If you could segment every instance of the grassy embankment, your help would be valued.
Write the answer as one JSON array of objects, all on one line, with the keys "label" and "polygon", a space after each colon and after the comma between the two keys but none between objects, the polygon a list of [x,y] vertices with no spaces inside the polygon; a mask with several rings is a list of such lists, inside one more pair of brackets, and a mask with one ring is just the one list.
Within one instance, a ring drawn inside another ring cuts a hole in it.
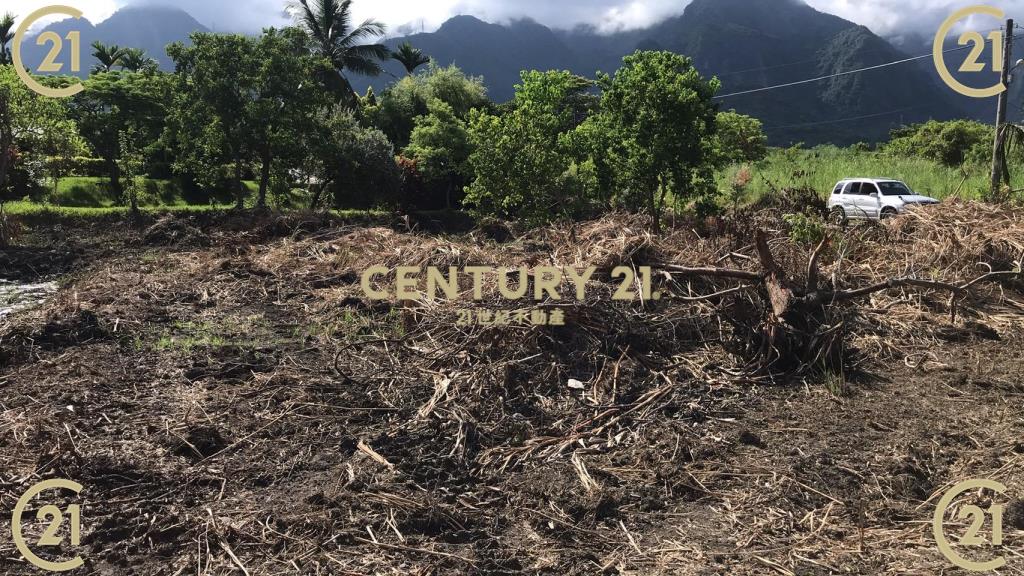
[{"label": "grassy embankment", "polygon": [[[98,216],[127,212],[128,208],[117,201],[111,191],[108,179],[99,177],[67,177],[59,180],[56,190],[50,189],[45,202],[35,202],[27,200],[9,202],[4,205],[5,211],[13,215],[33,215],[43,213],[53,213],[71,216]],[[141,210],[153,212],[197,212],[229,209],[234,206],[233,202],[209,204],[191,203],[178,183],[171,180],[145,179],[145,190],[139,199]],[[305,206],[309,200],[297,189],[288,200],[291,206]],[[247,204],[251,207],[255,202],[258,184],[252,181],[245,181],[249,196]],[[270,203],[274,204],[275,200],[271,198]]]}]

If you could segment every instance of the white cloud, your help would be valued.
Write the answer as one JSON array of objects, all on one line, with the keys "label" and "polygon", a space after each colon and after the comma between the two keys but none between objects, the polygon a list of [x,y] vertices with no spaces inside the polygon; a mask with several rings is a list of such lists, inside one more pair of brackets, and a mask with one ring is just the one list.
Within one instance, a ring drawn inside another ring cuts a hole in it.
[{"label": "white cloud", "polygon": [[[648,26],[670,16],[682,13],[689,0],[519,0],[515,2],[504,0],[388,0],[375,2],[357,0],[354,4],[357,15],[363,18],[373,16],[394,27],[411,22],[419,24],[421,18],[425,29],[437,28],[447,18],[457,14],[471,14],[493,22],[527,16],[547,25],[566,28],[579,23],[593,24],[603,31],[610,31]],[[960,8],[979,4],[980,0],[805,0],[814,8],[866,26],[882,36],[895,36],[913,33],[931,35],[948,16]],[[1009,17],[1020,17],[1024,26],[1024,0],[988,0],[987,4],[1003,8]],[[980,29],[994,28],[996,23],[987,18],[979,18],[969,24]]]},{"label": "white cloud", "polygon": [[[116,0],[68,0],[59,4],[72,6],[82,11],[85,18],[94,23],[101,21],[115,12],[118,6]],[[15,14],[18,23],[40,8],[56,4],[53,0],[18,0],[17,8],[4,7],[3,12],[11,11]],[[33,24],[31,29],[38,29],[53,21],[66,18],[66,16],[55,16],[43,19]]]},{"label": "white cloud", "polygon": [[[689,0],[519,0],[515,2],[502,0],[356,0],[353,6],[357,19],[375,18],[388,24],[393,30],[405,24],[411,24],[415,29],[433,30],[450,17],[459,14],[470,14],[489,21],[503,21],[511,18],[530,17],[546,25],[567,28],[579,23],[591,24],[604,31],[642,27],[682,12]],[[806,0],[812,7],[867,26],[883,36],[897,36],[916,33],[930,35],[949,14],[962,7],[978,4],[979,0]],[[287,23],[283,13],[285,0],[65,0],[85,12],[87,18],[94,22],[102,21],[122,5],[148,3],[172,4],[186,10],[206,26],[223,31],[257,31],[265,26]],[[989,0],[988,4],[1003,8],[1009,15],[1024,18],[1024,0]],[[22,17],[39,7],[51,4],[53,0],[19,0],[17,10]],[[993,28],[995,23],[983,19],[971,23],[979,29]]]},{"label": "white cloud", "polygon": [[[1024,18],[1024,0],[991,0],[984,2],[977,0],[807,0],[808,4],[821,11],[830,13],[869,27],[876,33],[883,36],[898,36],[917,33],[932,36],[944,20],[959,9],[980,4],[985,4],[1003,9],[1009,17]],[[998,27],[998,21],[985,17],[971,19],[966,25],[974,29],[993,29]]]}]

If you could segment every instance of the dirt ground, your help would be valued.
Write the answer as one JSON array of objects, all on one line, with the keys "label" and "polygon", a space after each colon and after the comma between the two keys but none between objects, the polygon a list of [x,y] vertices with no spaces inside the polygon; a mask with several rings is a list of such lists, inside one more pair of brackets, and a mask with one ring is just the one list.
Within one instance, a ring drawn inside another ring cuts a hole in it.
[{"label": "dirt ground", "polygon": [[[947,295],[904,290],[867,300],[851,315],[845,375],[802,374],[786,379],[745,374],[743,349],[729,338],[737,333],[708,302],[611,303],[608,282],[597,282],[592,302],[558,304],[567,315],[567,326],[456,327],[455,304],[370,302],[359,288],[359,274],[371,263],[444,266],[645,262],[742,266],[750,247],[737,230],[704,233],[681,226],[665,240],[653,240],[632,223],[601,223],[508,236],[484,231],[448,236],[334,222],[277,219],[250,229],[229,218],[188,221],[179,218],[141,226],[115,220],[101,224],[37,223],[5,259],[2,276],[30,279],[64,272],[61,291],[42,307],[4,320],[0,335],[0,574],[37,574],[10,541],[10,510],[28,487],[45,478],[68,478],[82,484],[82,545],[39,552],[45,558],[83,557],[84,565],[71,574],[807,574],[962,574],[939,553],[931,528],[935,507],[945,490],[968,478],[991,478],[1005,483],[1004,546],[962,553],[970,558],[1006,557],[1001,574],[1024,574],[1024,292],[1019,281],[1002,282],[964,300],[954,318]],[[871,246],[918,238],[928,222],[906,220],[847,232],[848,270],[865,276],[885,272]],[[722,288],[667,280],[664,289],[695,295]],[[975,254],[964,248],[955,258],[1003,259],[993,240]],[[960,275],[942,244],[929,265]],[[726,295],[721,306],[739,318],[746,301]],[[32,507],[25,533],[42,532]],[[951,541],[967,525],[950,519]],[[967,495],[987,509],[988,495]],[[924,248],[904,245],[908,260]],[[814,246],[792,250],[803,258]]]}]

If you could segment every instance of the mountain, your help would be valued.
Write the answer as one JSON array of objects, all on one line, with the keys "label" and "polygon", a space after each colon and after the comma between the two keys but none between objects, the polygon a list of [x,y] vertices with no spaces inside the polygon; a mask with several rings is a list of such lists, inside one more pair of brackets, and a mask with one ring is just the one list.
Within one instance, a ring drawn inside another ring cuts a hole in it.
[{"label": "mountain", "polygon": [[[443,65],[455,63],[472,75],[483,76],[493,99],[510,99],[521,69],[567,69],[592,78],[598,70],[612,72],[620,66],[622,57],[638,49],[664,49],[690,56],[704,76],[718,76],[723,84],[720,94],[724,95],[815,78],[904,59],[909,56],[867,28],[814,9],[799,0],[695,0],[680,14],[649,28],[605,35],[587,27],[554,31],[527,19],[497,26],[466,15],[454,18],[435,32],[390,39],[389,45],[396,46],[407,40]],[[795,86],[720,99],[723,110],[731,108],[761,118],[773,144],[834,142],[840,144],[884,139],[891,128],[904,123],[964,116],[965,112],[946,87],[937,84],[935,75],[915,62]],[[354,78],[354,85],[363,90],[371,84],[378,92],[392,80],[386,76],[375,80]],[[392,63],[387,66],[391,75],[401,76],[401,68]]]},{"label": "mountain", "polygon": [[[988,66],[985,71],[978,73],[959,71],[959,67],[974,45],[959,45],[955,35],[950,35],[943,48],[951,53],[946,54],[947,67],[955,78],[967,86],[982,88],[994,85],[999,81],[999,75]],[[996,115],[997,98],[972,98],[949,91],[951,99],[965,111],[968,117],[987,123],[993,123]],[[1017,81],[1010,84],[1008,119],[1017,123],[1024,121],[1024,109],[1020,106],[1024,99],[1024,72],[1018,69],[1015,74]],[[933,39],[918,35],[910,35],[898,38],[900,48],[913,55],[931,54],[933,48]],[[920,67],[939,85],[944,85],[931,58],[921,60]],[[987,64],[993,60],[993,44],[989,41],[977,61]],[[1024,57],[1024,49],[1019,41],[1014,46],[1014,54],[1010,61],[1015,62]]]},{"label": "mountain", "polygon": [[[436,32],[416,34],[388,42],[394,48],[402,42],[408,41],[445,65],[454,64],[475,75],[484,75],[493,99],[502,101],[512,98],[514,84],[519,82],[521,70],[536,69],[545,70],[559,68],[576,69],[583,65],[566,43],[552,30],[531,20],[526,19],[514,21],[506,25],[491,24],[470,16],[457,16],[447,21]],[[395,76],[405,75],[404,68],[393,62],[386,68]],[[364,90],[370,80],[353,78]],[[378,88],[384,88],[387,82],[376,82]]]},{"label": "mountain", "polygon": [[[717,76],[723,82],[721,106],[761,118],[773,144],[833,142],[839,144],[886,139],[890,129],[904,123],[970,116],[990,123],[994,118],[994,102],[965,99],[942,85],[929,59],[798,85],[740,95],[735,94],[887,63],[930,52],[926,39],[901,39],[903,51],[865,27],[812,8],[800,0],[693,0],[681,14],[644,29],[604,34],[587,25],[565,30],[549,28],[526,18],[496,25],[471,16],[455,16],[434,32],[414,34],[386,41],[393,48],[407,40],[443,65],[456,64],[471,75],[483,76],[493,100],[505,101],[512,97],[522,69],[567,69],[592,78],[598,71],[615,72],[624,56],[638,49],[666,49],[691,57],[704,76]],[[165,51],[166,45],[208,29],[179,8],[147,6],[122,9],[95,27],[87,21],[63,20],[47,27],[63,37],[71,29],[81,30],[83,59],[81,76],[94,64],[88,47],[94,40],[143,49],[166,69],[174,67]],[[371,85],[379,92],[405,72],[397,62],[386,63],[387,74],[375,79],[352,76],[353,85],[362,92]],[[26,62],[42,62],[49,45],[38,46],[30,39],[24,45]],[[1014,90],[1018,95],[1024,88],[1023,81]]]},{"label": "mountain", "polygon": [[[81,32],[82,68],[78,75],[87,76],[90,68],[95,64],[91,47],[92,42],[98,40],[106,44],[116,44],[123,47],[141,48],[151,57],[157,60],[164,70],[173,70],[173,63],[164,50],[168,44],[180,41],[187,42],[190,34],[194,32],[205,32],[210,31],[184,11],[175,7],[141,6],[120,9],[110,17],[97,25],[93,25],[86,19],[66,19],[49,25],[39,32],[54,31],[64,38],[69,31],[76,30]],[[50,43],[38,47],[32,37],[23,43],[23,59],[26,64],[42,62],[50,48]],[[58,62],[67,62],[68,50],[64,50]]]}]

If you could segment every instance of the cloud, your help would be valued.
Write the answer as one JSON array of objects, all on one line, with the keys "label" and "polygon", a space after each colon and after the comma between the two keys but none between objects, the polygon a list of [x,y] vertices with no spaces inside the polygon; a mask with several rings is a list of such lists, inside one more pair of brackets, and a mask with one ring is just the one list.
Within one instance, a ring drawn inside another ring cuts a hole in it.
[{"label": "cloud", "polygon": [[[363,0],[354,4],[358,13],[366,17],[372,15],[394,27],[409,22],[418,23],[421,19],[426,29],[435,28],[449,17],[458,14],[471,14],[489,21],[500,21],[521,17],[529,17],[549,26],[567,28],[580,23],[590,24],[605,32],[649,26],[671,16],[681,14],[688,4],[689,0],[519,0],[515,2],[504,0],[389,0],[374,2]],[[833,14],[866,26],[882,36],[897,36],[909,34],[923,34],[931,36],[948,16],[960,8],[978,4],[979,0],[805,0],[808,4],[820,11]],[[987,4],[1003,8],[1009,15],[1024,18],[1024,0],[989,0]],[[995,22],[983,17],[977,27],[986,29],[995,27]]]},{"label": "cloud", "polygon": [[[975,0],[808,0],[808,4],[823,12],[827,12],[866,26],[879,35],[887,37],[896,37],[915,34],[924,35],[929,38],[935,34],[942,22],[959,9],[980,4],[985,4],[1001,8],[1007,13],[1007,17],[1024,17],[1024,0],[990,0],[986,3]],[[979,17],[969,21],[964,25],[973,29],[986,30],[998,27],[998,22],[987,17]]]},{"label": "cloud", "polygon": [[[528,16],[548,26],[567,28],[584,22],[606,32],[648,26],[670,16],[682,13],[689,0],[519,0],[513,3],[506,0],[356,0],[353,5],[357,20],[373,18],[383,21],[394,31],[406,24],[413,30],[433,30],[450,17],[459,14],[471,14],[486,20],[498,22]],[[930,37],[945,18],[959,8],[976,4],[979,0],[805,0],[815,8],[867,26],[880,35],[891,37],[918,35]],[[121,5],[172,4],[185,10],[205,25],[219,31],[258,32],[262,27],[287,23],[283,0],[69,0],[83,11],[91,21],[97,22],[109,16]],[[989,0],[988,4],[1002,8],[1011,16],[1024,17],[1024,0]],[[20,0],[18,10],[22,16],[37,8],[50,4],[52,0]],[[972,26],[978,29],[993,29],[996,22],[979,18]]]},{"label": "cloud", "polygon": [[[115,12],[118,6],[116,0],[71,0],[67,2],[61,2],[61,4],[73,6],[83,11],[85,18],[94,23],[100,22]],[[18,23],[40,8],[56,4],[51,0],[19,0],[16,8],[4,8],[3,12],[10,10],[15,14]],[[67,18],[63,16],[53,16],[38,21],[32,25],[31,30],[37,30],[54,21]]]}]

